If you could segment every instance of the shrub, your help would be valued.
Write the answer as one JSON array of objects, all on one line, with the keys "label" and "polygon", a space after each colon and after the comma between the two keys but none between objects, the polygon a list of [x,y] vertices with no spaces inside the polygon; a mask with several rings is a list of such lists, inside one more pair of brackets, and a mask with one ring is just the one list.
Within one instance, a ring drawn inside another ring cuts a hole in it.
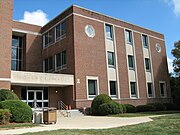
[{"label": "shrub", "polygon": [[162,103],[150,103],[146,105],[152,105],[155,109],[155,111],[162,111],[166,110],[165,104],[164,106]]},{"label": "shrub", "polygon": [[106,116],[104,115],[114,114],[118,114],[123,112],[123,110],[122,105],[113,101],[109,103],[107,103],[101,104],[99,107],[99,115]]},{"label": "shrub", "polygon": [[111,97],[107,96],[109,95],[103,94],[101,94],[97,96],[93,99],[91,106],[91,110],[93,115],[100,115],[99,106],[105,103],[110,103],[112,101]]},{"label": "shrub", "polygon": [[179,110],[179,106],[177,104],[171,103],[164,103],[164,105],[166,108],[166,110]]},{"label": "shrub", "polygon": [[127,111],[125,104],[121,104],[123,109],[123,113],[126,113]]},{"label": "shrub", "polygon": [[0,109],[0,124],[8,124],[11,116],[11,114],[8,109]]},{"label": "shrub", "polygon": [[155,107],[152,105],[138,105],[140,106],[136,106],[136,111],[139,112],[153,111],[155,111]]},{"label": "shrub", "polygon": [[129,113],[135,113],[136,111],[136,107],[130,104],[124,104],[124,105],[126,108],[126,112]]},{"label": "shrub", "polygon": [[10,120],[10,121],[15,122],[31,122],[32,120],[32,111],[30,106],[20,100],[7,100],[0,102],[0,108],[7,109],[9,109],[11,114],[12,114],[12,116]]},{"label": "shrub", "polygon": [[18,96],[13,92],[11,90],[1,89],[0,92],[0,101],[9,100],[19,100]]}]

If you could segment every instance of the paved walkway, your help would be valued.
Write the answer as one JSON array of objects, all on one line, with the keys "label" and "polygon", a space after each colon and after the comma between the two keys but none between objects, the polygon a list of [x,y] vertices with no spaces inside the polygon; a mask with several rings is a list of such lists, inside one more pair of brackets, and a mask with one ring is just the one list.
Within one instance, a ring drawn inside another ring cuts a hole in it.
[{"label": "paved walkway", "polygon": [[15,134],[21,134],[29,132],[35,132],[46,131],[62,129],[104,129],[118,127],[122,126],[131,125],[147,122],[151,121],[153,120],[148,117],[137,117],[129,118],[111,117],[105,117],[87,116],[78,116],[80,117],[60,118],[59,118],[57,124],[45,125],[43,123],[41,127],[26,128],[7,130],[0,130],[0,135]]}]

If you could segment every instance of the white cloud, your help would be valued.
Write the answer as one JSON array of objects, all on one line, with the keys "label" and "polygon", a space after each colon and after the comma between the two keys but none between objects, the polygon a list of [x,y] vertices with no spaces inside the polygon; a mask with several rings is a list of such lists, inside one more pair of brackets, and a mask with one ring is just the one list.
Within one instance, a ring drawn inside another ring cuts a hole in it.
[{"label": "white cloud", "polygon": [[179,17],[180,17],[180,0],[163,0],[167,3],[169,3],[167,4],[173,7],[173,10],[176,16]]},{"label": "white cloud", "polygon": [[173,73],[173,60],[169,58],[167,58],[168,65],[169,73]]},{"label": "white cloud", "polygon": [[49,21],[48,16],[48,15],[41,10],[36,10],[38,11],[28,12],[30,11],[25,11],[24,14],[23,19],[19,20],[21,22],[25,22],[26,23],[38,25],[43,26],[44,25]]}]

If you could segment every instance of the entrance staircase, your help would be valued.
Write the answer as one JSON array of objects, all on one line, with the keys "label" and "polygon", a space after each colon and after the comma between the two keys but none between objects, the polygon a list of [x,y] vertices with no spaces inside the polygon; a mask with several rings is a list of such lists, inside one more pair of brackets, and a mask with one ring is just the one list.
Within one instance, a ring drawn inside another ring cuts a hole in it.
[{"label": "entrance staircase", "polygon": [[65,104],[61,101],[58,101],[58,104],[57,117],[77,117],[84,116],[84,114],[77,109],[71,109]]}]

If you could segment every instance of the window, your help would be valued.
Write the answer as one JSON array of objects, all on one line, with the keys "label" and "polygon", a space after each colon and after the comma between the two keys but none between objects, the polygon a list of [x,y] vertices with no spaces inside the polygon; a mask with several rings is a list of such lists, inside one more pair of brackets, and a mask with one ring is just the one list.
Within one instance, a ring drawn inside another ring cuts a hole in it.
[{"label": "window", "polygon": [[16,36],[13,35],[12,38],[12,53],[11,58],[12,56],[11,64],[11,68],[12,70],[21,71],[22,69],[22,60],[23,50],[22,52],[23,48],[22,37]]},{"label": "window", "polygon": [[129,69],[134,69],[134,56],[128,55],[128,59]]},{"label": "window", "polygon": [[148,48],[148,39],[147,35],[142,35],[143,46],[146,48]]},{"label": "window", "polygon": [[115,85],[117,85],[116,82],[117,81],[110,81],[110,93],[111,97],[117,97],[117,86]]},{"label": "window", "polygon": [[114,67],[115,66],[114,57],[114,52],[108,52],[108,63],[109,67]]},{"label": "window", "polygon": [[152,83],[147,83],[148,87],[148,97],[153,97],[153,96]]},{"label": "window", "polygon": [[166,93],[164,92],[166,91],[165,88],[166,90],[165,83],[166,82],[160,82],[160,91],[161,97],[166,97]]},{"label": "window", "polygon": [[89,79],[88,80],[88,94],[89,98],[94,98],[97,94],[97,80]]},{"label": "window", "polygon": [[51,30],[43,35],[43,42],[44,48],[47,48],[50,44],[54,42],[54,29],[51,29]]},{"label": "window", "polygon": [[112,32],[112,26],[107,24],[106,25],[106,39],[112,39],[112,35],[113,37]]},{"label": "window", "polygon": [[149,58],[145,58],[145,61],[146,71],[150,71],[151,66],[150,65],[150,59]]},{"label": "window", "polygon": [[136,84],[136,82],[130,82],[131,92],[131,97],[137,97]]},{"label": "window", "polygon": [[53,57],[52,56],[44,60],[44,70],[45,72],[49,72],[53,70]]},{"label": "window", "polygon": [[56,26],[56,40],[60,40],[64,38],[65,38],[66,34],[66,24],[67,23],[64,22],[60,23],[60,24]]},{"label": "window", "polygon": [[132,44],[132,32],[128,30],[125,30],[126,43],[128,44]]},{"label": "window", "polygon": [[56,54],[56,69],[61,69],[65,68],[67,63],[66,62],[66,50],[65,50],[60,53]]}]

